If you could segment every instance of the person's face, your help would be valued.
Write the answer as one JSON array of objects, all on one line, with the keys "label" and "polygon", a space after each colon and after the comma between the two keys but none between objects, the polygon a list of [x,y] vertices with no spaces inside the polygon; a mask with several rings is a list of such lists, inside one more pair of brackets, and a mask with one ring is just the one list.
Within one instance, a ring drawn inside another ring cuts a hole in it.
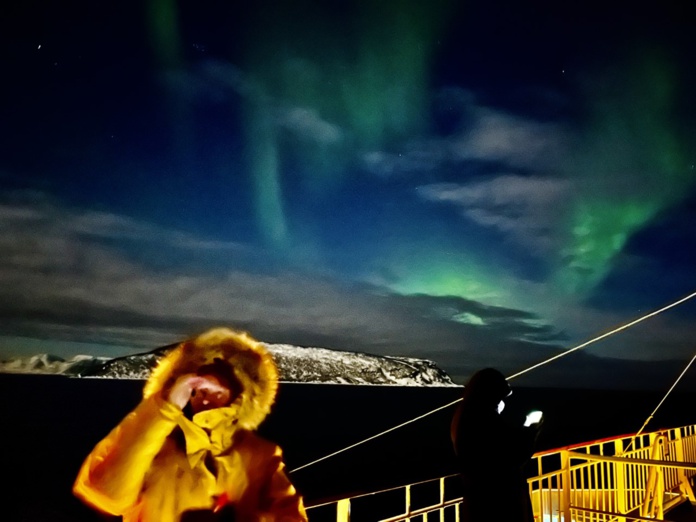
[{"label": "person's face", "polygon": [[223,407],[229,405],[233,397],[230,389],[226,386],[214,375],[201,375],[196,381],[193,387],[190,403],[194,414],[203,411]]}]

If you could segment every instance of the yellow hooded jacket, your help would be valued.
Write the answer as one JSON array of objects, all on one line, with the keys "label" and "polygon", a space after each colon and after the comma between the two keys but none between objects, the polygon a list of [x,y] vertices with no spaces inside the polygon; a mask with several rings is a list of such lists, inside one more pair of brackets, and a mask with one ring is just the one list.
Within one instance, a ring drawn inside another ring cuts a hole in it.
[{"label": "yellow hooded jacket", "polygon": [[[226,329],[215,329],[182,344],[161,360],[146,383],[141,403],[94,448],[81,467],[73,487],[74,494],[90,505],[106,513],[123,516],[124,522],[177,522],[186,511],[215,510],[233,505],[235,522],[307,521],[302,499],[286,476],[280,447],[256,435],[254,431],[270,411],[277,391],[277,370],[272,358],[262,345],[248,336]],[[191,373],[217,359],[227,360],[243,390],[230,406],[199,412],[190,421],[179,408],[164,399],[172,385],[180,375]]]}]

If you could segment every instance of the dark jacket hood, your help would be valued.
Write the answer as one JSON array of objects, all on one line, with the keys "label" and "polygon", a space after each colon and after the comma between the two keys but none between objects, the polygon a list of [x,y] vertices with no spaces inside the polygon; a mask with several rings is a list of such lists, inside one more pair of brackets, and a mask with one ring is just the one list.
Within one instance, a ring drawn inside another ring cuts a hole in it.
[{"label": "dark jacket hood", "polygon": [[502,400],[511,394],[511,388],[504,376],[497,370],[493,368],[486,368],[474,374],[466,385],[463,394],[463,402],[469,406],[482,407],[495,407]]}]

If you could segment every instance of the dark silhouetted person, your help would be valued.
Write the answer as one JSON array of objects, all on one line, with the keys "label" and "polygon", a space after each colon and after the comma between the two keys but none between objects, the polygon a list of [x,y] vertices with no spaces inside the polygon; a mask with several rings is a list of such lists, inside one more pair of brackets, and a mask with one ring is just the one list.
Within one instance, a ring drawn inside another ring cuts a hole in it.
[{"label": "dark silhouetted person", "polygon": [[255,430],[268,414],[275,399],[278,384],[277,369],[271,356],[261,344],[245,334],[219,328],[183,343],[161,360],[146,383],[141,403],[94,448],[81,467],[72,491],[85,502],[104,513],[122,516],[124,521],[161,522],[204,520],[219,520],[239,522],[307,521],[302,499],[285,474],[281,448],[255,434]]},{"label": "dark silhouetted person", "polygon": [[512,393],[510,386],[503,375],[495,369],[487,368],[474,374],[464,388],[463,397],[456,410],[452,420],[451,435],[463,486],[462,520],[469,522],[532,522],[533,518],[530,499],[523,468],[533,453],[533,448],[540,426],[540,412],[529,413],[526,422],[516,422],[504,413],[504,399]]}]

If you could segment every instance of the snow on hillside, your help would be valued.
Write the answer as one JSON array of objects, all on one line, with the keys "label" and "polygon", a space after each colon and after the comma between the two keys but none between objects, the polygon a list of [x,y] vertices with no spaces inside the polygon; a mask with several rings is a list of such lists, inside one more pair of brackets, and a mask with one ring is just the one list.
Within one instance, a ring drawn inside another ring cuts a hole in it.
[{"label": "snow on hillside", "polygon": [[87,355],[78,355],[66,360],[57,356],[46,354],[39,354],[24,358],[15,358],[5,361],[0,362],[0,372],[9,373],[61,374],[78,376],[84,373],[89,373],[100,367],[111,359],[104,357],[95,357]]},{"label": "snow on hillside", "polygon": [[409,386],[430,385],[453,385],[449,376],[432,362],[420,359],[396,357],[384,357],[360,353],[333,350],[322,348],[300,348],[293,345],[267,345],[269,350],[273,355],[279,367],[283,380],[293,382],[339,383],[348,384],[384,384]]},{"label": "snow on hillside", "polygon": [[[448,375],[431,361],[404,357],[387,357],[321,348],[310,348],[279,344],[265,344],[276,360],[282,382],[337,384],[387,385],[410,386],[455,386]],[[60,374],[72,377],[90,377],[124,379],[146,379],[159,359],[172,349],[173,345],[149,352],[110,359],[79,355],[68,360],[45,354],[0,362],[0,372],[15,373]]]}]

